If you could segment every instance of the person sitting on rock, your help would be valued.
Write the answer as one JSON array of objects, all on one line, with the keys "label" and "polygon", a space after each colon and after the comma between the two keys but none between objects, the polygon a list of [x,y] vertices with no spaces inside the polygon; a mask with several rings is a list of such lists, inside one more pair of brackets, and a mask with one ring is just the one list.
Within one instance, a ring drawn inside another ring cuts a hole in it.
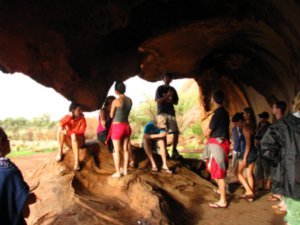
[{"label": "person sitting on rock", "polygon": [[60,121],[60,126],[58,130],[58,140],[59,146],[58,153],[56,159],[58,162],[62,160],[63,150],[64,144],[66,144],[73,149],[74,155],[74,162],[75,160],[74,169],[75,171],[80,170],[79,159],[79,148],[83,147],[85,143],[85,138],[84,134],[86,129],[86,120],[82,112],[81,106],[77,103],[73,102],[70,104],[69,111],[70,113],[64,116]]},{"label": "person sitting on rock", "polygon": [[112,103],[116,98],[113,96],[108,96],[105,101],[100,111],[99,118],[99,122],[97,130],[97,136],[98,140],[102,142],[103,144],[107,144],[110,152],[113,152],[113,144],[111,139],[109,138],[108,137],[108,131],[109,131],[112,120],[110,116],[110,112]]},{"label": "person sitting on rock", "polygon": [[167,160],[166,139],[167,133],[166,128],[166,119],[163,115],[159,115],[152,121],[147,123],[144,128],[143,143],[144,148],[147,156],[149,159],[153,168],[150,170],[155,172],[159,170],[158,169],[154,160],[152,150],[153,150],[151,146],[156,146],[156,143],[159,148],[162,159],[162,170],[166,172],[171,174],[173,172],[168,168],[167,164]]},{"label": "person sitting on rock", "polygon": [[0,126],[0,218],[1,224],[10,225],[25,225],[26,223],[24,219],[25,213],[29,208],[28,207],[29,188],[24,180],[21,171],[5,156],[11,152],[10,146],[10,142],[4,130]]}]

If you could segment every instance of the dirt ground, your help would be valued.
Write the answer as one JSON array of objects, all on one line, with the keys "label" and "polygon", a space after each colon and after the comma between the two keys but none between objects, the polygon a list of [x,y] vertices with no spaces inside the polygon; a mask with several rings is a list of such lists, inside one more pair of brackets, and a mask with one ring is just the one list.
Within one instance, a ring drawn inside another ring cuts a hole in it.
[{"label": "dirt ground", "polygon": [[[219,224],[221,217],[224,225],[247,224],[263,225],[265,224],[280,225],[284,225],[283,218],[284,215],[276,215],[271,207],[274,203],[267,200],[269,194],[265,194],[260,196],[256,199],[254,203],[250,203],[246,201],[239,201],[238,204],[234,204],[237,200],[231,196],[228,197],[231,199],[228,209],[220,209],[212,210],[208,208],[207,213],[211,213],[216,215],[215,217]],[[33,156],[29,156],[17,157],[11,159],[19,168],[22,172],[24,176],[25,180],[29,178],[32,173],[43,165],[45,160],[50,157],[55,157],[55,153],[46,153],[42,154],[38,154]],[[234,192],[234,196],[240,194],[243,190],[236,184],[232,183],[230,186],[230,190]],[[273,214],[272,221],[265,219],[266,212],[267,213]],[[230,176],[230,182],[235,182],[234,177]],[[214,224],[214,222],[210,220],[209,224]],[[204,224],[207,222],[202,223],[199,220],[199,224]],[[259,208],[261,210],[255,210],[255,208]],[[242,214],[242,219],[244,222],[240,220],[241,216]],[[255,213],[251,213],[252,209]]]}]

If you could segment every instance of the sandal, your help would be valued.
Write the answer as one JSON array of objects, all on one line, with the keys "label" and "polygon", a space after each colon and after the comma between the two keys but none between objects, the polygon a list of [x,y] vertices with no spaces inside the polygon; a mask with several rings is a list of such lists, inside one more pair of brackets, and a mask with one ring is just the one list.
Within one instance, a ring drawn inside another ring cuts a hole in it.
[{"label": "sandal", "polygon": [[173,174],[172,170],[171,170],[168,168],[162,168],[162,171],[165,171],[166,173]]},{"label": "sandal", "polygon": [[243,194],[238,197],[241,198],[248,200],[249,202],[253,202],[254,200],[254,194]]},{"label": "sandal", "polygon": [[153,172],[158,172],[158,168],[156,167],[152,167],[151,170]]},{"label": "sandal", "polygon": [[274,195],[272,195],[268,197],[268,201],[275,201],[273,202],[277,201],[280,201],[280,199]]},{"label": "sandal", "polygon": [[227,204],[223,205],[218,204],[220,203],[214,202],[216,203],[211,203],[208,205],[212,208],[227,208],[228,205]]}]

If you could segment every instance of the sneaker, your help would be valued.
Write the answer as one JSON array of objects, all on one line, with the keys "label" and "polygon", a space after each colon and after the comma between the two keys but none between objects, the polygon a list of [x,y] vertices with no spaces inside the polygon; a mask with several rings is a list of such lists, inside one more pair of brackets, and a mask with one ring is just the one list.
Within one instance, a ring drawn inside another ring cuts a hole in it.
[{"label": "sneaker", "polygon": [[173,151],[171,158],[175,160],[179,160],[183,158],[176,150],[174,153]]}]

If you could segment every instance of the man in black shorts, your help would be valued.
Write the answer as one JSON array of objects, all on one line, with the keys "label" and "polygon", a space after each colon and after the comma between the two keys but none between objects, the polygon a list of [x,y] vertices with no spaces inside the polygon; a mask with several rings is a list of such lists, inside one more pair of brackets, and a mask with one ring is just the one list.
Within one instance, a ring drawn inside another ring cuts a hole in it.
[{"label": "man in black shorts", "polygon": [[155,100],[157,103],[157,114],[160,115],[164,115],[167,121],[167,125],[168,131],[169,134],[173,134],[172,149],[172,158],[175,159],[179,159],[183,157],[178,153],[177,148],[179,133],[179,131],[176,119],[174,105],[177,105],[179,100],[178,95],[174,87],[170,86],[169,84],[171,83],[172,79],[172,74],[168,73],[164,73],[163,77],[162,77],[164,84],[164,85],[159,86],[156,91]]}]

